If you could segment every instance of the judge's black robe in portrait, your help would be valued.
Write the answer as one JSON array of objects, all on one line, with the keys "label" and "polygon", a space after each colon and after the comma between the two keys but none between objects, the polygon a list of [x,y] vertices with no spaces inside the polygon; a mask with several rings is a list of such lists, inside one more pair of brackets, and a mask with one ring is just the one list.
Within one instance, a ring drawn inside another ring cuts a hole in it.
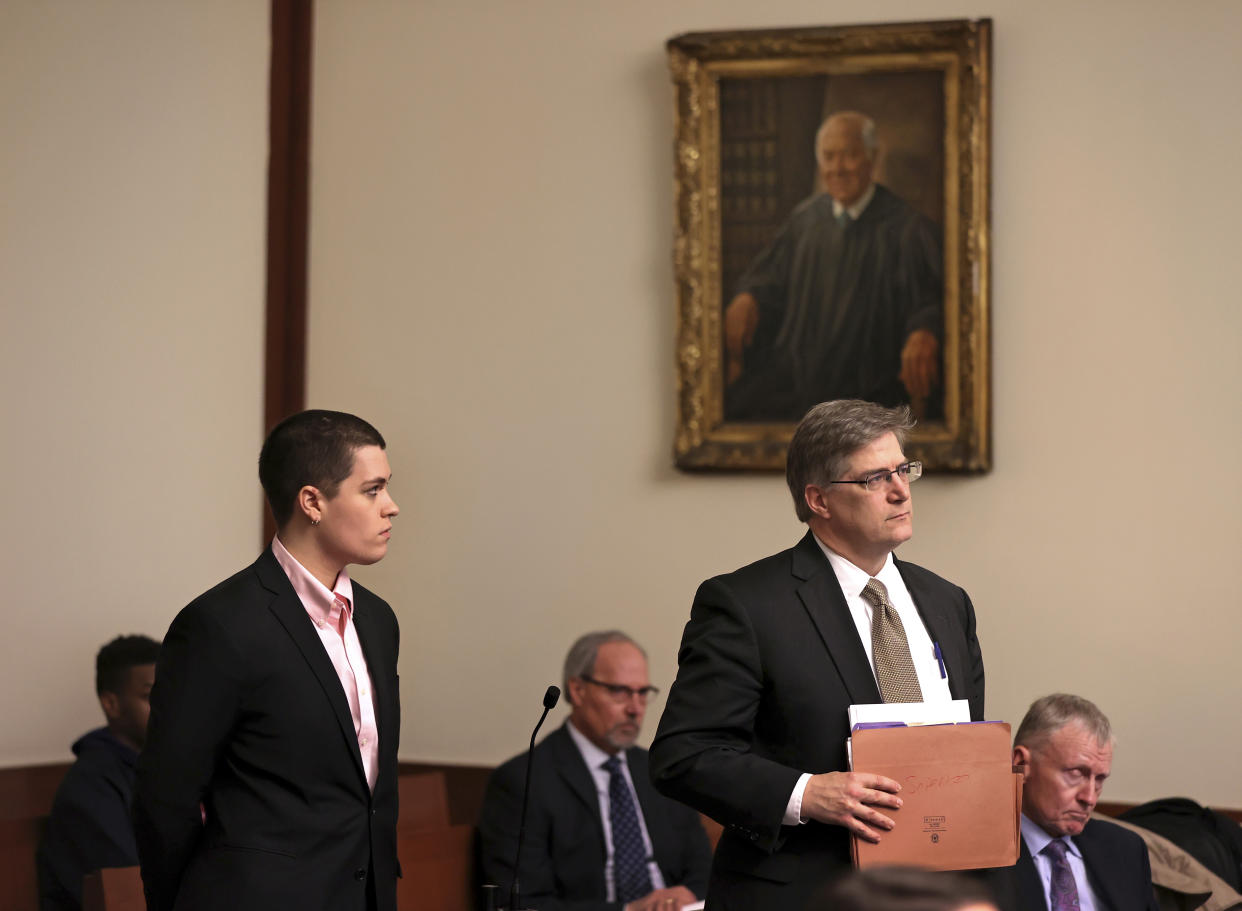
[{"label": "judge's black robe in portrait", "polygon": [[[823,193],[800,203],[773,241],[744,274],[738,291],[753,294],[760,308],[755,340],[745,354],[743,375],[725,390],[725,417],[732,420],[799,420],[812,405],[833,399],[858,398],[890,406],[910,401],[900,378],[902,349],[911,332],[925,328],[939,340],[943,338],[943,271],[940,227],[878,183],[873,197],[856,222],[843,227],[834,215],[832,198]],[[928,416],[935,417],[941,407],[938,401]]]}]

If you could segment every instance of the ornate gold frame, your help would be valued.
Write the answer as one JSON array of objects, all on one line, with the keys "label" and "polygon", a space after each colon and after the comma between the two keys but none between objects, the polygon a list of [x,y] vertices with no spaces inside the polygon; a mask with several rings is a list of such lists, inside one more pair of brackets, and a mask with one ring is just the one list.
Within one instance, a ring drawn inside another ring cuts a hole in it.
[{"label": "ornate gold frame", "polygon": [[991,469],[990,392],[990,105],[991,21],[986,19],[799,29],[692,33],[670,39],[666,47],[676,96],[675,167],[675,272],[678,301],[678,423],[674,449],[676,465],[685,469],[782,469],[793,424],[725,422],[722,351],[720,80],[733,77],[889,72],[908,68],[943,72],[945,123],[944,164],[944,420],[920,425],[908,441],[906,453],[935,471],[978,472]]}]

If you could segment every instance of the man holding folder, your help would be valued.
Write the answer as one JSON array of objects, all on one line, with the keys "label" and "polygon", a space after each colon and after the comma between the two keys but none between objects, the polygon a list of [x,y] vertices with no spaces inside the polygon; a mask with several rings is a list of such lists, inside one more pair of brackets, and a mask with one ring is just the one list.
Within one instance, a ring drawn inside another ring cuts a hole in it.
[{"label": "man holding folder", "polygon": [[700,810],[726,826],[713,861],[707,904],[715,910],[801,908],[820,885],[850,862],[849,833],[875,843],[894,824],[883,810],[901,807],[900,785],[888,777],[846,771],[849,704],[968,699],[973,720],[983,718],[984,678],[972,604],[963,589],[916,565],[897,560],[892,552],[912,536],[911,483],[921,477],[921,464],[904,458],[904,436],[914,426],[907,410],[847,399],[817,405],[801,420],[790,443],[786,475],[797,515],[811,529],[795,547],[700,585],[679,651],[679,670],[650,753],[653,780],[659,790]]}]

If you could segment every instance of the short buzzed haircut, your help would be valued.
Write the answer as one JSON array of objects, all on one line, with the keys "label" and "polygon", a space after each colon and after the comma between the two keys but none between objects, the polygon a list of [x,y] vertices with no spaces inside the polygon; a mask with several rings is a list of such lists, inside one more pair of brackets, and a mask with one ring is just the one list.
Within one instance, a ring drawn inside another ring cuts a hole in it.
[{"label": "short buzzed haircut", "polygon": [[587,633],[575,641],[568,651],[564,664],[562,686],[568,694],[568,681],[572,678],[579,678],[593,675],[595,665],[600,647],[606,644],[617,642],[623,642],[631,644],[643,654],[644,660],[647,656],[645,650],[627,634],[619,630],[608,630]]},{"label": "short buzzed haircut", "polygon": [[890,408],[871,402],[847,399],[821,403],[811,408],[799,423],[792,437],[787,454],[786,476],[798,519],[807,522],[813,514],[806,502],[804,491],[807,485],[823,486],[842,477],[854,452],[889,433],[893,433],[899,445],[904,448],[905,436],[916,425],[907,406]]},{"label": "short buzzed haircut", "polygon": [[315,486],[329,499],[336,495],[340,485],[352,473],[355,451],[368,446],[387,447],[384,439],[377,429],[361,418],[348,413],[323,410],[307,410],[286,418],[271,431],[262,447],[259,459],[259,477],[278,529],[283,528],[294,513],[298,492],[305,486]]},{"label": "short buzzed haircut", "polygon": [[1101,744],[1111,743],[1113,739],[1109,720],[1095,704],[1085,698],[1071,694],[1055,693],[1039,698],[1031,705],[1019,726],[1014,741],[1015,746],[1024,746],[1033,751],[1042,748],[1053,734],[1067,724],[1077,721]]},{"label": "short buzzed haircut", "polygon": [[106,692],[119,693],[127,681],[129,671],[132,667],[156,663],[160,647],[159,642],[144,635],[119,636],[106,644],[99,651],[96,658],[96,691],[98,695]]}]

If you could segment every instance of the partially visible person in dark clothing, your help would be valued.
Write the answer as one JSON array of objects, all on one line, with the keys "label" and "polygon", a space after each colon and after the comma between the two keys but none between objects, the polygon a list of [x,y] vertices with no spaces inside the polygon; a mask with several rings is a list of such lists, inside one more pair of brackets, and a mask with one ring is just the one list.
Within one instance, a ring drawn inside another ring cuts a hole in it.
[{"label": "partially visible person in dark clothing", "polygon": [[981,883],[956,873],[945,873],[907,867],[892,866],[871,868],[847,873],[818,895],[807,911],[998,911],[988,892]]},{"label": "partially visible person in dark clothing", "polygon": [[139,863],[130,813],[137,758],[145,740],[149,708],[149,699],[160,643],[144,635],[120,636],[101,648],[96,661],[96,691],[108,725],[83,734],[71,747],[77,758],[58,789],[37,858],[41,911],[78,911],[81,907],[83,877],[100,868],[132,866]]}]

